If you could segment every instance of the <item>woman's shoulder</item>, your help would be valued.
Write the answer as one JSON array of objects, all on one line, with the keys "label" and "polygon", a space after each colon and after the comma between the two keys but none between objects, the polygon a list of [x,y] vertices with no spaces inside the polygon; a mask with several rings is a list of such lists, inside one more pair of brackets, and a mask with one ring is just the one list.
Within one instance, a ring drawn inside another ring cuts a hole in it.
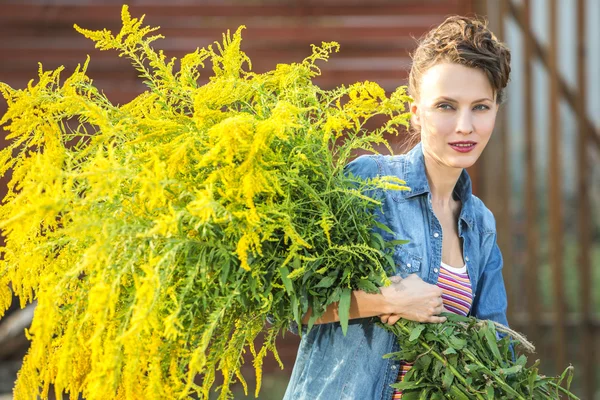
[{"label": "woman's shoulder", "polygon": [[383,155],[379,154],[375,155],[369,154],[365,154],[357,157],[346,165],[345,170],[356,176],[360,176],[364,178],[373,178],[379,176],[393,175],[401,178],[402,170],[403,169],[398,167],[405,161],[406,154],[398,155]]},{"label": "woman's shoulder", "polygon": [[484,203],[480,198],[473,194],[472,193],[470,202],[471,206],[472,215],[474,222],[480,232],[484,233],[496,233],[496,225],[495,218],[492,212]]}]

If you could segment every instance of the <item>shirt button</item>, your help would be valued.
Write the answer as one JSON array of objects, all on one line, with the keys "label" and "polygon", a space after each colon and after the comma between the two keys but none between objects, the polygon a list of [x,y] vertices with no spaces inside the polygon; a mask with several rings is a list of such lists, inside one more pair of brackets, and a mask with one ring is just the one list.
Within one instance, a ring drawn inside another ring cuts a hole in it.
[{"label": "shirt button", "polygon": [[467,257],[465,257],[466,262],[470,261],[469,260],[469,258]]},{"label": "shirt button", "polygon": [[394,370],[396,369],[396,365],[392,365],[394,366],[390,367]]},{"label": "shirt button", "polygon": [[436,238],[439,237],[439,233],[436,232],[432,235]]},{"label": "shirt button", "polygon": [[409,268],[412,266],[410,265],[412,264],[408,263],[405,265]]},{"label": "shirt button", "polygon": [[434,268],[434,272],[437,273],[438,271],[438,269],[436,268]]}]

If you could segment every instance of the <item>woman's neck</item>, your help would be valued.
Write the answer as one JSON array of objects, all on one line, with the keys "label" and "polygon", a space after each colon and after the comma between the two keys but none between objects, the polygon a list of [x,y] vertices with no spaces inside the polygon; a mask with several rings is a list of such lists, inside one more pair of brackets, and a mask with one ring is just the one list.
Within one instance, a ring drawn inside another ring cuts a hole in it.
[{"label": "woman's neck", "polygon": [[425,153],[424,156],[426,174],[430,188],[432,197],[432,202],[442,206],[449,206],[454,205],[455,201],[452,195],[457,182],[462,172],[462,168],[453,168],[443,165]]}]

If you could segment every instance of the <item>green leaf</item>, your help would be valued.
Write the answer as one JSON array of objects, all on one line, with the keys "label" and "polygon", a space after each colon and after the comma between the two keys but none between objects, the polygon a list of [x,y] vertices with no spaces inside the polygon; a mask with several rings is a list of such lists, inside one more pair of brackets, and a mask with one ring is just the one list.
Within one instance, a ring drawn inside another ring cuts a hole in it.
[{"label": "green leaf", "polygon": [[450,347],[447,348],[447,349],[443,351],[443,353],[444,355],[457,354],[456,350],[454,348]]},{"label": "green leaf", "polygon": [[467,342],[465,339],[461,339],[455,336],[452,336],[448,338],[448,340],[450,344],[454,349],[459,350],[463,349],[467,344]]},{"label": "green leaf", "polygon": [[448,364],[449,364],[454,367],[457,367],[458,365],[458,354],[449,354],[447,358]]},{"label": "green leaf", "polygon": [[513,375],[521,371],[524,368],[520,365],[514,365],[514,366],[507,368],[501,368],[497,369],[497,373],[507,376]]},{"label": "green leaf", "polygon": [[567,368],[570,369],[570,372],[567,379],[567,390],[570,390],[571,385],[574,374],[573,373],[572,367],[571,366]]},{"label": "green leaf", "polygon": [[516,364],[520,365],[524,367],[526,365],[527,361],[527,357],[525,355],[521,355],[516,361]]},{"label": "green leaf", "polygon": [[438,391],[436,391],[432,393],[430,400],[443,400],[443,394]]},{"label": "green leaf", "polygon": [[231,262],[230,258],[226,258],[223,262],[220,277],[220,281],[221,285],[226,285],[230,270]]},{"label": "green leaf", "polygon": [[372,282],[368,279],[360,279],[357,283],[357,288],[364,291],[368,293],[378,293],[380,292],[379,287],[378,287]]},{"label": "green leaf", "polygon": [[432,343],[436,342],[441,343],[443,343],[442,338],[435,333],[428,331],[425,334],[425,341]]},{"label": "green leaf", "polygon": [[532,393],[534,392],[535,382],[538,375],[538,369],[534,367],[533,367],[529,370],[531,371],[528,380],[528,384],[530,393]]},{"label": "green leaf", "polygon": [[410,241],[408,240],[391,240],[386,242],[386,247],[394,247],[400,245],[404,245],[410,243]]},{"label": "green leaf", "polygon": [[338,313],[343,334],[346,335],[348,327],[350,307],[352,290],[349,288],[344,288],[341,293],[340,298],[338,305]]},{"label": "green leaf", "polygon": [[443,312],[439,315],[446,317],[447,321],[454,322],[463,322],[467,323],[471,322],[471,318],[463,316],[458,314],[447,312]]},{"label": "green leaf", "polygon": [[385,243],[382,236],[379,233],[373,232],[371,234],[371,245],[373,248],[380,249],[384,249],[385,247]]},{"label": "green leaf", "polygon": [[493,323],[490,321],[488,321],[488,326],[486,330],[485,326],[482,330],[485,336],[486,341],[490,350],[498,362],[502,362],[501,356],[499,351],[496,338],[494,334],[495,330]]},{"label": "green leaf", "polygon": [[458,384],[455,384],[451,386],[450,387],[449,393],[453,396],[452,398],[456,400],[469,400],[469,396],[467,396],[466,392],[465,394],[466,390],[463,386]]},{"label": "green leaf", "polygon": [[430,366],[432,361],[432,356],[428,355],[430,354],[425,354],[417,359],[415,366],[422,370],[426,371]]},{"label": "green leaf", "polygon": [[341,287],[336,287],[331,295],[328,300],[328,304],[339,302],[342,289]]},{"label": "green leaf", "polygon": [[386,225],[380,222],[376,221],[374,221],[374,225],[378,228],[388,233],[393,235],[395,234],[393,230],[391,229]]},{"label": "green leaf", "polygon": [[412,330],[409,337],[409,341],[413,342],[419,338],[422,332],[426,327],[425,324],[419,324]]},{"label": "green leaf", "polygon": [[313,308],[313,312],[310,317],[308,321],[307,332],[310,332],[315,322],[320,316],[315,314]]},{"label": "green leaf", "polygon": [[444,373],[442,380],[442,384],[444,388],[448,389],[451,386],[453,381],[454,381],[454,376],[452,372],[449,368],[447,368]]},{"label": "green leaf", "polygon": [[256,294],[256,279],[249,274],[246,279],[249,287],[252,294]]},{"label": "green leaf", "polygon": [[408,380],[407,381],[406,379],[401,382],[395,383],[390,386],[394,387],[396,389],[404,391],[418,389],[426,386],[426,384],[421,383]]},{"label": "green leaf", "polygon": [[419,400],[420,395],[419,391],[411,391],[404,393],[403,391],[402,399],[407,400]]},{"label": "green leaf", "polygon": [[494,389],[491,385],[486,387],[486,394],[487,400],[494,400],[495,398],[494,393]]},{"label": "green leaf", "polygon": [[464,368],[466,372],[471,373],[471,372],[475,372],[481,369],[482,368],[480,365],[476,364],[465,364]]},{"label": "green leaf", "polygon": [[433,379],[438,379],[441,371],[444,366],[442,362],[442,361],[436,359],[435,362],[433,374]]},{"label": "green leaf", "polygon": [[430,399],[429,395],[432,390],[432,388],[427,388],[423,390],[422,390],[419,396],[419,399],[417,400],[428,400]]},{"label": "green leaf", "polygon": [[285,288],[287,293],[290,295],[294,293],[293,285],[291,280],[288,277],[289,273],[289,269],[285,266],[279,269],[282,282]]},{"label": "green leaf", "polygon": [[291,298],[291,304],[294,320],[298,325],[300,333],[302,324],[299,308],[300,307],[298,299],[296,295],[292,295]]},{"label": "green leaf", "polygon": [[331,287],[336,280],[336,276],[327,276],[323,278],[313,287],[318,288],[327,288]]},{"label": "green leaf", "polygon": [[392,255],[385,253],[387,254],[384,254],[385,259],[387,260],[388,264],[391,268],[394,268],[395,266],[395,262],[392,256]]}]

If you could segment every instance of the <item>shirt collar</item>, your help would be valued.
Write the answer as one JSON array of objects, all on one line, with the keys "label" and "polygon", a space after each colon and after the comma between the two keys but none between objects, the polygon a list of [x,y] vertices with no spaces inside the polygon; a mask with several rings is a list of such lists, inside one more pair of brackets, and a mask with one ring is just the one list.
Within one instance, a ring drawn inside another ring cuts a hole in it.
[{"label": "shirt collar", "polygon": [[[405,180],[411,189],[410,191],[400,191],[401,195],[406,198],[410,198],[431,192],[426,174],[424,157],[422,147],[422,143],[419,143],[406,154],[404,169]],[[467,172],[464,168],[454,189],[454,194],[461,202],[462,206],[460,218],[465,221],[471,229],[473,225],[472,194],[472,182]]]}]

